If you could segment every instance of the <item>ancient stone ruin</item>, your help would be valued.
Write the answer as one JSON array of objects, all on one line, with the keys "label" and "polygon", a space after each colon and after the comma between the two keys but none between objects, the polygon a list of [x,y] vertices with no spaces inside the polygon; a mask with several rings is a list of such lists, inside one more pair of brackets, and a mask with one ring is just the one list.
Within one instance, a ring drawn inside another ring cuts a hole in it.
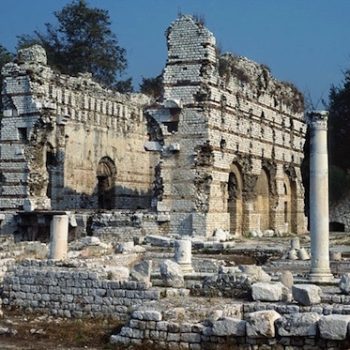
[{"label": "ancient stone ruin", "polygon": [[42,216],[49,215],[48,211],[71,211],[79,214],[80,210],[123,210],[124,216],[131,212],[153,213],[153,229],[160,233],[210,237],[217,228],[239,235],[270,230],[280,234],[305,232],[303,197],[304,193],[300,172],[306,127],[303,118],[303,97],[291,84],[275,81],[267,67],[231,54],[218,55],[214,36],[204,27],[188,16],[183,16],[174,22],[167,31],[168,58],[163,76],[164,92],[162,100],[155,102],[141,94],[122,95],[102,88],[87,75],[72,77],[59,74],[46,65],[46,52],[39,46],[21,50],[14,63],[7,64],[3,69],[4,83],[2,94],[4,109],[1,131],[1,156],[0,160],[1,182],[0,207],[6,214],[2,227],[7,232],[17,230],[13,215],[18,216],[22,227],[40,230],[40,221],[50,221]]},{"label": "ancient stone ruin", "polygon": [[7,320],[14,308],[24,314],[38,313],[56,318],[81,319],[103,319],[123,324],[110,338],[110,345],[117,349],[139,346],[149,349],[300,349],[349,349],[350,323],[350,249],[344,236],[330,236],[325,223],[328,219],[327,190],[314,192],[327,184],[326,114],[315,112],[309,115],[313,141],[311,239],[307,233],[304,211],[304,192],[300,172],[306,129],[302,96],[293,85],[275,80],[267,67],[238,56],[218,53],[214,36],[200,23],[190,16],[180,16],[167,30],[168,59],[163,74],[163,95],[158,101],[141,94],[120,94],[106,89],[94,82],[88,74],[72,77],[60,74],[48,66],[44,49],[38,45],[19,51],[15,61],[4,66],[2,96],[4,107],[1,123],[0,152],[1,189],[0,300],[6,318],[0,320],[0,336],[15,334],[15,325]]}]

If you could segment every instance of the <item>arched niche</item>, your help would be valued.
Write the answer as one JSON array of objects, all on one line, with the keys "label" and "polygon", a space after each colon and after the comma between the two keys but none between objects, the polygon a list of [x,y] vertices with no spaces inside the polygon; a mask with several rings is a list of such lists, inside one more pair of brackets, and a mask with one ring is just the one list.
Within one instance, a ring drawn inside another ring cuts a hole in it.
[{"label": "arched niche", "polygon": [[116,168],[115,164],[111,158],[107,157],[102,157],[98,164],[97,170],[98,190],[98,205],[99,209],[113,209],[115,204],[114,201],[114,191],[116,172]]},{"label": "arched niche", "polygon": [[228,181],[228,204],[227,206],[229,215],[230,225],[230,234],[242,234],[243,228],[243,199],[242,195],[243,181],[241,171],[237,165],[233,164],[231,166]]}]

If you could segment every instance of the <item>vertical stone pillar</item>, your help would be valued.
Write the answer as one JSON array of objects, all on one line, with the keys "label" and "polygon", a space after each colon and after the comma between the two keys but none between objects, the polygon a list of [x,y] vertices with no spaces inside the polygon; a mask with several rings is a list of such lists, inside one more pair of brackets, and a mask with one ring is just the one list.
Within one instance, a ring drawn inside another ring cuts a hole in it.
[{"label": "vertical stone pillar", "polygon": [[192,259],[192,244],[191,240],[187,239],[183,239],[181,240],[176,240],[175,243],[175,261],[180,265],[183,272],[192,272],[193,270],[191,257]]},{"label": "vertical stone pillar", "polygon": [[51,222],[50,227],[50,242],[49,259],[55,259],[62,260],[67,257],[68,245],[68,215],[54,215]]},{"label": "vertical stone pillar", "polygon": [[324,111],[314,111],[307,114],[310,130],[310,222],[311,244],[311,270],[309,278],[312,282],[325,282],[330,281],[333,277],[330,272],[329,253],[329,214],[328,191],[328,164],[327,141],[327,126],[328,112]]}]

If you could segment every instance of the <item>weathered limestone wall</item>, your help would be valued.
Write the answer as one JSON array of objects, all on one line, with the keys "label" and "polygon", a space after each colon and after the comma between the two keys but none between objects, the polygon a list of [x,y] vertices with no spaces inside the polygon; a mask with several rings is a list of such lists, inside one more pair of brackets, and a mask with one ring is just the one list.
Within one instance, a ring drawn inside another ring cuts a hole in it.
[{"label": "weathered limestone wall", "polygon": [[1,130],[1,148],[0,169],[2,176],[2,191],[0,197],[0,209],[22,209],[26,202],[33,208],[49,208],[58,209],[91,208],[146,208],[150,206],[151,189],[154,176],[154,154],[144,151],[144,143],[148,140],[146,123],[143,113],[143,108],[150,100],[141,94],[124,95],[107,90],[91,80],[88,75],[82,75],[77,78],[57,74],[46,65],[46,54],[41,47],[36,46],[19,52],[17,63],[9,63],[3,68],[4,84],[2,95],[5,107]]},{"label": "weathered limestone wall", "polygon": [[[292,232],[299,233],[305,231],[304,203],[304,193],[300,172],[306,128],[303,118],[303,97],[292,84],[279,82],[272,77],[267,67],[244,58],[231,55],[218,56],[214,36],[202,25],[189,16],[182,16],[171,25],[167,33],[168,47],[168,59],[164,74],[164,103],[157,109],[149,112],[160,125],[165,146],[175,142],[179,145],[179,152],[171,155],[163,153],[160,168],[160,176],[165,184],[162,195],[158,200],[158,209],[171,212],[170,226],[175,233],[211,235],[216,228],[222,228],[239,234],[254,230],[272,229],[279,232]],[[177,127],[170,133],[169,124]],[[180,168],[188,171],[179,173]]]}]

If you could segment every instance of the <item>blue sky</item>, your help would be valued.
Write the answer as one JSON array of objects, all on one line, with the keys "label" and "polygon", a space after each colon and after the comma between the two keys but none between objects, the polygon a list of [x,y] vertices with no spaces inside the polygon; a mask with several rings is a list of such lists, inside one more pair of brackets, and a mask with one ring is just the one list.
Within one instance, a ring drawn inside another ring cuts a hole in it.
[{"label": "blue sky", "polygon": [[[166,62],[166,43],[164,33],[166,29],[179,13],[200,15],[205,18],[206,25],[214,34],[223,52],[230,51],[268,65],[276,78],[293,82],[303,92],[311,95],[314,105],[322,98],[327,99],[331,84],[338,85],[342,82],[343,71],[350,67],[350,0],[183,0],[90,0],[89,5],[108,9],[112,22],[112,29],[117,35],[121,46],[126,48],[129,67],[124,77],[131,76],[137,89],[142,76],[147,77],[154,76],[160,73]],[[61,9],[69,0],[0,0],[0,43],[12,51],[16,50],[16,35],[30,33],[34,30],[44,30],[44,22],[54,22],[53,11]]]}]

